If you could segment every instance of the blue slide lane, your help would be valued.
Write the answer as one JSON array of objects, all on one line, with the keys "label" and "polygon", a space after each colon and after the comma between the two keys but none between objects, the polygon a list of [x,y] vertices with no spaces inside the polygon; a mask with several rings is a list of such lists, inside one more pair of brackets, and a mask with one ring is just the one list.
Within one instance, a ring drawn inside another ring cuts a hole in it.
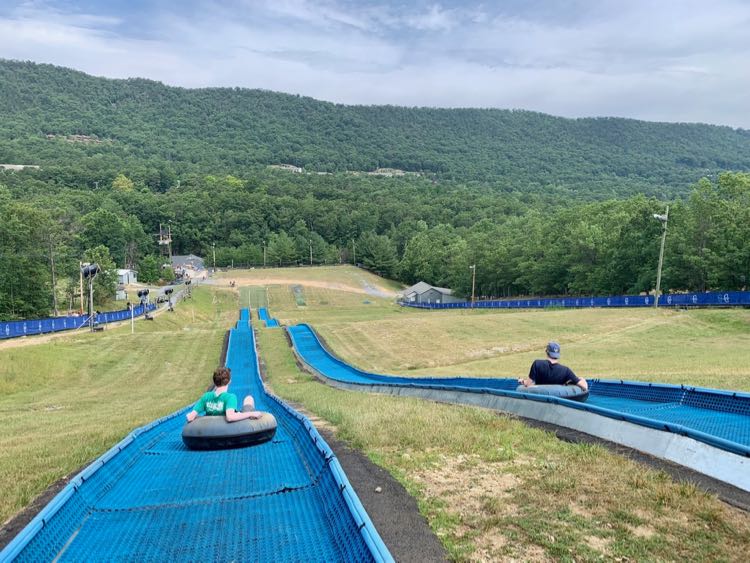
[{"label": "blue slide lane", "polygon": [[258,316],[259,320],[263,321],[267,328],[275,328],[280,326],[276,318],[271,318],[268,312],[267,308],[262,307],[258,309]]},{"label": "blue slide lane", "polygon": [[287,328],[293,344],[302,359],[319,373],[335,381],[366,385],[392,385],[498,394],[528,400],[554,403],[661,430],[681,434],[742,456],[750,457],[750,394],[737,392],[661,384],[595,379],[589,380],[590,394],[588,401],[583,403],[550,397],[544,397],[514,392],[517,386],[516,378],[414,378],[373,374],[356,368],[335,357],[322,343],[309,325],[301,324]]},{"label": "blue slide lane", "polygon": [[279,423],[274,440],[251,448],[202,452],[187,450],[180,439],[188,407],[136,430],[73,479],[0,554],[0,561],[267,561],[344,562],[393,561],[330,448],[307,419],[273,396],[265,393],[260,378],[254,338],[248,309],[243,309],[237,326],[231,331],[227,359],[233,378],[230,388],[241,401],[248,392],[255,396],[257,409],[272,412]]}]

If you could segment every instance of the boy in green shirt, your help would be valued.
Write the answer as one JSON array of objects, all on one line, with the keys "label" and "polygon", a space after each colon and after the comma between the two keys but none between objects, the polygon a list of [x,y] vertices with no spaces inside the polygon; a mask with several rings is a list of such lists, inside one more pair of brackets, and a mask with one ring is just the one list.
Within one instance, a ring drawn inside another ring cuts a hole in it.
[{"label": "boy in green shirt", "polygon": [[249,395],[244,398],[242,411],[237,411],[237,396],[227,391],[231,378],[231,370],[226,367],[218,367],[213,374],[214,390],[206,393],[198,400],[193,409],[186,415],[188,423],[194,421],[201,413],[210,416],[225,416],[228,423],[246,419],[261,419],[262,413],[254,410],[254,399]]}]

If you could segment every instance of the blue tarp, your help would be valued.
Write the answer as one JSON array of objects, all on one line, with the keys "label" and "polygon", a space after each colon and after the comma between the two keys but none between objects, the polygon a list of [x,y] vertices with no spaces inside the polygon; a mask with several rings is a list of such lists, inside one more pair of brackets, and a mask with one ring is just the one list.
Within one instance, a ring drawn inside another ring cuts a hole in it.
[{"label": "blue tarp", "polygon": [[256,408],[273,413],[279,424],[274,440],[254,447],[219,451],[188,451],[181,441],[181,430],[189,407],[137,430],[76,477],[0,555],[0,561],[146,561],[267,561],[348,562],[393,560],[365,512],[332,451],[307,419],[273,396],[266,394],[260,381],[254,338],[246,308],[230,337],[226,364],[233,370],[230,391],[238,395],[239,402],[249,393],[256,397]]},{"label": "blue tarp", "polygon": [[337,358],[325,348],[309,325],[301,324],[287,328],[295,349],[305,362],[324,376],[337,381],[366,385],[412,386],[506,395],[529,400],[552,402],[653,428],[685,435],[743,456],[750,456],[750,394],[738,392],[661,384],[595,379],[589,381],[590,395],[586,404],[562,399],[516,393],[517,379],[507,378],[478,378],[458,377],[450,378],[406,377],[375,374],[358,369]]},{"label": "blue tarp", "polygon": [[[583,308],[594,307],[598,308],[615,307],[654,307],[654,296],[626,295],[624,296],[584,297],[550,298],[539,298],[508,300],[476,301],[473,305],[469,302],[455,303],[412,303],[406,302],[402,304],[412,307],[434,309],[452,309],[475,308],[485,309],[522,308]],[[719,306],[750,306],[750,291],[731,291],[727,292],[714,292],[662,295],[659,300],[659,306],[668,307],[687,307],[696,306],[700,307]]]},{"label": "blue tarp", "polygon": [[[77,329],[89,325],[89,316],[83,315],[81,316],[71,316],[31,320],[0,322],[0,339],[33,335]],[[95,325],[128,320],[132,316],[129,309],[107,312],[95,314],[94,319]],[[140,305],[134,307],[133,315],[137,317],[143,315],[145,311],[151,311],[157,308],[153,303],[146,306]]]}]

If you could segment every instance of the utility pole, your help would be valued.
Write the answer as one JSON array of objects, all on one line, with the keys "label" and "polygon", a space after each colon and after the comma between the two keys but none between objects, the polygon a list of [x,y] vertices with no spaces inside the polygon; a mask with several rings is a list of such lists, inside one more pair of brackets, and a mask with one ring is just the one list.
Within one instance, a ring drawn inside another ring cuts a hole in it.
[{"label": "utility pole", "polygon": [[215,242],[212,243],[213,261],[213,268],[215,274],[216,266],[215,247]]},{"label": "utility pole", "polygon": [[313,264],[312,244],[312,243],[311,239],[309,239],[309,243],[310,259],[310,266],[314,265]]},{"label": "utility pole", "polygon": [[266,265],[266,242],[264,239],[263,244],[263,266],[265,269]]},{"label": "utility pole", "polygon": [[80,313],[82,316],[84,312],[83,289],[83,263],[79,261],[79,268],[80,278],[79,282],[80,298]]},{"label": "utility pole", "polygon": [[652,216],[663,223],[663,229],[660,248],[655,295],[654,303],[654,307],[658,309],[658,305],[660,294],[660,288],[664,254],[665,242],[667,231],[667,227],[669,212],[669,206],[667,206],[665,215],[655,214]]},{"label": "utility pole", "polygon": [[353,265],[356,266],[356,244],[354,240],[352,240],[353,252]]},{"label": "utility pole", "polygon": [[52,287],[53,304],[54,314],[56,317],[58,314],[58,305],[56,291],[56,273],[55,268],[54,255],[51,234],[48,240],[49,240],[49,248],[51,269]]},{"label": "utility pole", "polygon": [[468,267],[472,270],[472,286],[471,303],[471,307],[474,308],[475,296],[475,282],[476,268],[476,264],[472,265]]},{"label": "utility pole", "polygon": [[171,220],[169,220],[168,223],[168,249],[170,268],[172,265],[172,249],[171,245],[172,241],[171,230]]}]

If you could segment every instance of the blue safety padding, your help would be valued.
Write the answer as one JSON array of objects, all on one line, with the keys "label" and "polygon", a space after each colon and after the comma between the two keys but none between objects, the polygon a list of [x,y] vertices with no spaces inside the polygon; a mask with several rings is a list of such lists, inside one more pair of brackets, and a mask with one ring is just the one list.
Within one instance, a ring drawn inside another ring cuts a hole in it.
[{"label": "blue safety padding", "polygon": [[263,321],[265,326],[268,328],[273,328],[281,326],[275,318],[271,318],[266,307],[262,307],[258,309],[258,314],[259,320]]},{"label": "blue safety padding", "polygon": [[[490,309],[555,308],[581,308],[594,307],[598,308],[649,307],[654,307],[654,297],[639,295],[617,296],[548,298],[541,298],[506,300],[496,300],[454,303],[420,303],[402,302],[406,306],[431,309],[460,309],[467,308]],[[727,292],[712,292],[662,295],[659,300],[659,306],[668,307],[750,306],[750,291],[729,291]]]},{"label": "blue safety padding", "polygon": [[[82,315],[29,320],[0,322],[0,339],[12,338],[78,329],[85,327],[89,324],[89,316]],[[107,312],[95,314],[94,319],[94,324],[103,324],[128,320],[132,317],[129,309]],[[150,304],[145,306],[141,305],[134,307],[133,316],[138,317],[149,311],[156,309],[156,305]]]},{"label": "blue safety padding", "polygon": [[247,309],[242,311],[236,327],[231,331],[226,363],[232,370],[230,389],[241,402],[248,393],[254,396],[257,409],[273,413],[279,426],[272,441],[249,448],[215,451],[190,451],[182,444],[181,433],[189,407],[135,431],[72,480],[0,554],[0,560],[35,561],[169,561],[196,560],[219,561],[393,561],[331,451],[309,420],[264,390],[260,377],[254,338]]},{"label": "blue safety padding", "polygon": [[516,393],[517,379],[505,378],[478,378],[456,377],[451,378],[405,377],[369,373],[343,362],[324,346],[308,324],[287,327],[293,344],[301,358],[316,371],[333,380],[367,386],[386,385],[499,394],[529,400],[555,403],[666,431],[682,434],[743,456],[750,456],[750,394],[737,392],[662,384],[594,379],[589,381],[590,394],[587,403],[579,403],[562,398]]}]

